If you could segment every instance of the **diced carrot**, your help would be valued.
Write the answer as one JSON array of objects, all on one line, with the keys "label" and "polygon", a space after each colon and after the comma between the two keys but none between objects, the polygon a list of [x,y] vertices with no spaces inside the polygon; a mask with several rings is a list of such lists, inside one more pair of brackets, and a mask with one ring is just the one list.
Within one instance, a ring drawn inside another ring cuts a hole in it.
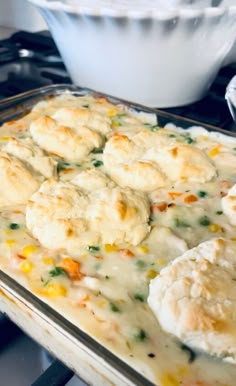
[{"label": "diced carrot", "polygon": [[156,203],[152,204],[151,209],[151,211],[152,213],[157,210],[161,212],[165,211],[165,210],[167,207],[167,203],[163,201],[163,202]]},{"label": "diced carrot", "polygon": [[12,121],[8,121],[4,124],[9,126],[14,124],[17,122],[14,120],[10,120]]},{"label": "diced carrot", "polygon": [[72,168],[67,168],[60,171],[61,174],[68,174],[72,172],[73,171],[75,170]]},{"label": "diced carrot", "polygon": [[222,198],[226,196],[227,194],[228,193],[222,191],[221,190],[220,195]]},{"label": "diced carrot", "polygon": [[230,182],[231,181],[225,180],[221,180],[220,183],[220,187],[226,189],[230,189],[232,185]]},{"label": "diced carrot", "polygon": [[85,307],[86,306],[86,302],[90,299],[90,296],[87,294],[83,295],[77,302],[77,305],[81,307]]},{"label": "diced carrot", "polygon": [[168,192],[169,197],[172,199],[174,199],[182,195],[184,193],[180,192],[176,192],[172,191],[174,192]]},{"label": "diced carrot", "polygon": [[106,102],[108,101],[103,97],[101,97],[97,99],[96,102],[96,103],[101,104],[105,103]]},{"label": "diced carrot", "polygon": [[16,257],[21,260],[25,260],[26,258],[26,257],[18,253],[17,252]]},{"label": "diced carrot", "polygon": [[66,258],[62,258],[59,264],[59,267],[63,269],[67,273],[71,280],[80,280],[82,276],[81,272],[80,271],[80,263],[68,257],[64,257]]},{"label": "diced carrot", "polygon": [[121,257],[126,258],[133,258],[135,256],[133,252],[128,249],[119,249],[119,254],[120,252]]},{"label": "diced carrot", "polygon": [[191,194],[188,195],[184,197],[184,200],[183,198],[184,203],[189,203],[197,201],[198,199],[195,195]]}]

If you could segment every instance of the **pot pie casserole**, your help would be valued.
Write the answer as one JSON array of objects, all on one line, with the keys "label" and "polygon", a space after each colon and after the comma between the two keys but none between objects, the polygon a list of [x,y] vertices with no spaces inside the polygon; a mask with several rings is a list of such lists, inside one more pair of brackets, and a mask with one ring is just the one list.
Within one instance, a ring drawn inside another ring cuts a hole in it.
[{"label": "pot pie casserole", "polygon": [[1,175],[0,196],[0,268],[12,277],[155,384],[161,386],[235,386],[236,372],[236,144],[236,138],[196,127],[185,130],[170,124],[163,128],[159,127],[155,115],[138,112],[121,105],[91,95],[77,96],[66,92],[37,103],[29,113],[17,120],[5,122],[1,127],[0,148],[0,171]]}]

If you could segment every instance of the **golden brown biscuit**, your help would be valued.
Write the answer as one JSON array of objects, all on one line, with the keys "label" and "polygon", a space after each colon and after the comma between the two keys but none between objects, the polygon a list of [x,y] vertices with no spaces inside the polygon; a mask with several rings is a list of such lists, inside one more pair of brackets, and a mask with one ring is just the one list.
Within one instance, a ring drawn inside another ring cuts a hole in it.
[{"label": "golden brown biscuit", "polygon": [[71,161],[76,161],[80,160],[91,152],[92,149],[101,147],[104,141],[103,137],[98,133],[85,126],[78,126],[76,129],[63,125],[58,121],[48,116],[41,116],[32,122],[30,126],[30,131],[35,142],[41,147],[48,152]]},{"label": "golden brown biscuit", "polygon": [[91,197],[91,204],[88,208],[87,215],[91,222],[91,226],[94,231],[100,232],[103,243],[107,243],[111,244],[116,243],[122,243],[126,242],[135,245],[141,242],[147,235],[150,229],[148,222],[150,211],[149,203],[145,194],[133,191],[129,188],[123,189],[117,187],[112,189],[106,188],[96,191],[94,193]]},{"label": "golden brown biscuit", "polygon": [[164,330],[174,335],[189,346],[223,358],[224,360],[236,363],[236,315],[235,311],[236,301],[236,242],[224,239],[216,238],[202,243],[177,258],[169,265],[161,271],[160,275],[150,282],[148,303]]},{"label": "golden brown biscuit", "polygon": [[36,145],[33,142],[30,138],[22,139],[10,138],[7,143],[2,149],[4,151],[15,156],[15,157],[28,164],[34,169],[34,171],[42,175],[47,178],[50,178],[54,176],[56,171],[56,166],[57,164],[53,158],[46,155],[45,154],[42,149],[41,149]]},{"label": "golden brown biscuit", "polygon": [[5,206],[21,204],[25,204],[30,196],[37,190],[39,186],[39,182],[35,179],[31,173],[24,164],[13,156],[10,157],[6,152],[1,152],[0,155],[0,205]]}]

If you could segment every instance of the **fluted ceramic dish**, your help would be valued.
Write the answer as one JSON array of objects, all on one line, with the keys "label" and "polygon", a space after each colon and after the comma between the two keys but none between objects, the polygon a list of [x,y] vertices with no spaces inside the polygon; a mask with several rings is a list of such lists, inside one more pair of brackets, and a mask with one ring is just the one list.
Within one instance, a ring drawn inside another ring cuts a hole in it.
[{"label": "fluted ceramic dish", "polygon": [[236,76],[234,76],[228,85],[226,90],[226,94],[225,97],[227,101],[231,114],[235,122],[236,122]]},{"label": "fluted ceramic dish", "polygon": [[[61,54],[73,82],[77,85],[90,88],[151,107],[167,107],[183,105],[197,101],[205,95],[222,65],[228,62],[228,57],[232,62],[236,57],[236,52],[231,52],[236,36],[236,0],[217,1],[212,0],[213,5],[218,3],[218,7],[175,9],[127,8],[108,6],[106,0],[96,0],[97,5],[100,1],[101,6],[92,6],[92,2],[87,2],[78,0],[73,2],[48,0],[29,0],[37,6],[46,21]],[[109,3],[117,4],[115,1]]]}]

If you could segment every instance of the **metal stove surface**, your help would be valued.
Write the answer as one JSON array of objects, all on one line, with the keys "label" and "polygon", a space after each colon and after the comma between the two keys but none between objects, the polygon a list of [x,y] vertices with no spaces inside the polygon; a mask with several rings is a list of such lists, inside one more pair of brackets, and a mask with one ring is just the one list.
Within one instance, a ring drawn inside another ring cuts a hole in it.
[{"label": "metal stove surface", "polygon": [[[0,99],[14,95],[38,87],[55,83],[71,83],[70,79],[49,32],[31,33],[22,31],[13,34],[8,38],[0,41]],[[84,382],[77,377],[68,369],[58,361],[53,359],[38,345],[29,338],[6,318],[0,314],[0,370],[1,378],[0,385],[19,386],[85,386]],[[236,74],[236,63],[222,69],[206,97],[197,103],[187,106],[166,110],[166,111],[205,123],[231,130],[236,130],[224,99],[225,89],[229,81]]]}]

